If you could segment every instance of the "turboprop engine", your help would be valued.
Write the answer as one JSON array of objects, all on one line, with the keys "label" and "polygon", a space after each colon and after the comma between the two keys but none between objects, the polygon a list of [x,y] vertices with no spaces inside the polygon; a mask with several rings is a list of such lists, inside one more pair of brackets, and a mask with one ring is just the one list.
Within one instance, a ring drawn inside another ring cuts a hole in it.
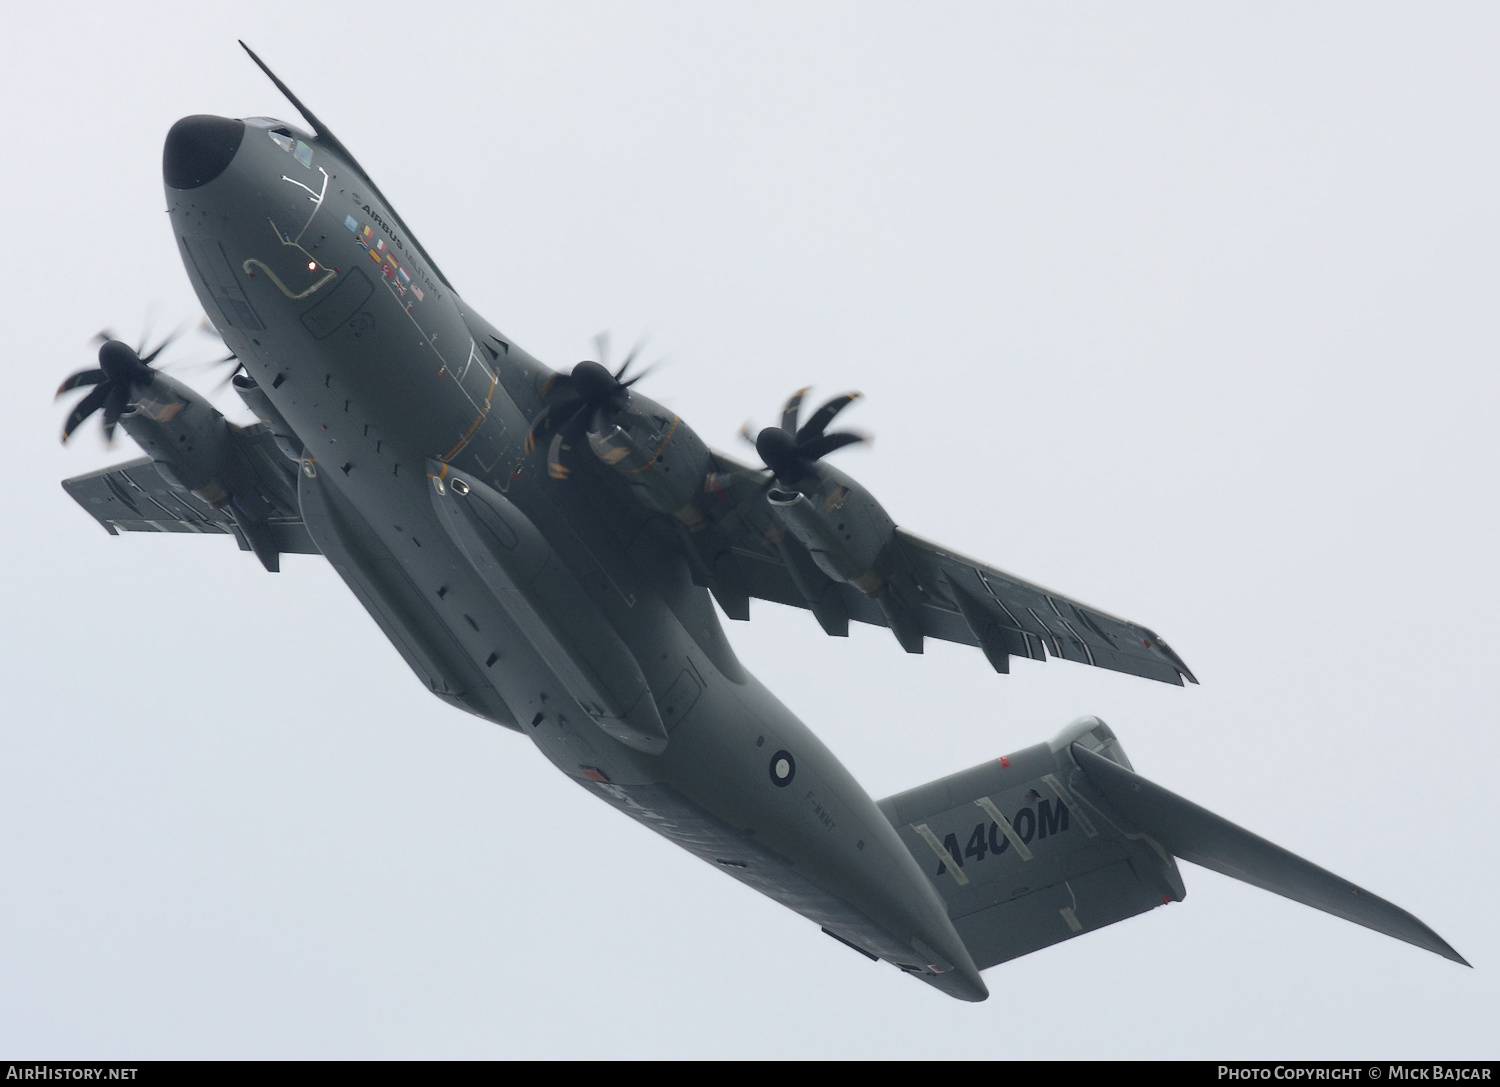
[{"label": "turboprop engine", "polygon": [[772,511],[790,535],[807,551],[820,571],[832,580],[851,584],[873,600],[885,596],[890,574],[882,561],[893,540],[895,523],[864,487],[834,467],[818,462],[829,452],[866,439],[854,432],[825,433],[836,414],[860,397],[858,393],[845,394],[826,403],[798,428],[798,417],[805,390],[800,390],[785,405],[781,427],[764,428],[755,439],[756,448],[775,479],[766,496]]},{"label": "turboprop engine", "polygon": [[[625,376],[637,353],[633,350],[613,374],[600,362],[585,360],[550,379],[540,393],[547,405],[527,435],[528,452],[543,432],[555,429],[548,448],[547,466],[550,477],[561,480],[571,476],[566,454],[585,436],[592,454],[625,477],[637,499],[647,508],[675,517],[692,532],[703,528],[704,519],[694,500],[701,494],[710,464],[709,451],[701,440],[677,415],[630,389],[645,373]],[[607,357],[607,340],[600,336],[600,358]]]},{"label": "turboprop engine", "polygon": [[783,408],[781,426],[762,429],[753,442],[772,476],[765,495],[772,513],[786,533],[777,543],[788,570],[817,619],[829,634],[847,634],[848,612],[831,583],[851,584],[880,607],[893,634],[908,652],[922,652],[923,632],[916,601],[905,598],[893,583],[903,560],[892,519],[863,486],[821,460],[830,452],[867,439],[854,432],[827,433],[827,427],[839,412],[859,398],[859,393],[844,394],[825,403],[801,426],[797,425],[805,389],[794,394]]},{"label": "turboprop engine", "polygon": [[76,373],[62,383],[58,395],[80,387],[94,386],[72,412],[63,430],[63,442],[90,416],[101,409],[105,437],[112,442],[116,425],[122,426],[149,457],[162,478],[172,489],[194,495],[214,509],[227,509],[257,556],[269,570],[278,567],[278,548],[267,520],[279,514],[295,514],[297,507],[291,472],[285,465],[266,463],[261,444],[249,439],[250,432],[228,421],[207,399],[183,383],[150,366],[166,343],[144,355],[119,340],[105,339],[99,350],[99,368]]}]

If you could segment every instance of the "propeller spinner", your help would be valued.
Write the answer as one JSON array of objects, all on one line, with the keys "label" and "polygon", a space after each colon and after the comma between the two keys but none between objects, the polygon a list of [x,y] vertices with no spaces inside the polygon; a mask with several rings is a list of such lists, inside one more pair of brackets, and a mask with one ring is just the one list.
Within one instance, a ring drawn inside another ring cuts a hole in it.
[{"label": "propeller spinner", "polygon": [[[571,471],[563,462],[563,454],[589,430],[601,431],[605,428],[608,412],[622,410],[628,401],[630,387],[651,371],[649,367],[627,379],[625,375],[641,349],[639,343],[627,355],[619,368],[612,373],[601,361],[584,360],[576,364],[570,373],[553,375],[540,392],[544,400],[557,399],[546,406],[528,430],[525,446],[528,453],[534,449],[539,436],[555,426],[556,430],[548,449],[548,473],[554,479],[567,479]],[[599,359],[608,359],[609,338],[602,332],[596,339]]]},{"label": "propeller spinner", "polygon": [[64,426],[61,438],[65,444],[75,430],[92,414],[103,408],[103,429],[107,441],[112,443],[115,429],[121,415],[129,407],[134,390],[150,386],[156,373],[150,365],[164,349],[177,338],[180,330],[168,336],[156,348],[145,354],[113,337],[108,331],[99,333],[98,368],[80,371],[67,378],[58,388],[57,398],[71,390],[88,386],[94,387],[75,407]]},{"label": "propeller spinner", "polygon": [[776,481],[789,488],[796,489],[822,457],[842,447],[867,440],[867,436],[854,432],[825,432],[838,413],[861,396],[858,392],[847,393],[829,400],[814,412],[805,424],[798,426],[798,419],[803,398],[809,390],[805,388],[794,393],[783,408],[781,426],[763,428],[753,440],[757,451]]}]

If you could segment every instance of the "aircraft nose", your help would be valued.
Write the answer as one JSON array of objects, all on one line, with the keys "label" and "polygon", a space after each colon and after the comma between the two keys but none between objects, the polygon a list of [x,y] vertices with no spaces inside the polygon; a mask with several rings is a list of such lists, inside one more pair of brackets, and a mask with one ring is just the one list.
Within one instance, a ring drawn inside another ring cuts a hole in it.
[{"label": "aircraft nose", "polygon": [[215,179],[227,168],[238,150],[243,139],[245,126],[243,121],[210,115],[196,115],[182,118],[171,127],[166,139],[163,155],[163,173],[165,182],[169,187],[182,190],[197,188]]}]

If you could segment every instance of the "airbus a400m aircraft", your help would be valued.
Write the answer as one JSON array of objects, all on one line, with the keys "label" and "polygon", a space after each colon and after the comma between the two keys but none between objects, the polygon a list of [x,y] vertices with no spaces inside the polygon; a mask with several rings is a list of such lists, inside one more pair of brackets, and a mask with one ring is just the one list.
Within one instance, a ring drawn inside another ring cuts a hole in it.
[{"label": "airbus a400m aircraft", "polygon": [[60,391],[88,389],[67,420],[65,438],[97,411],[108,433],[121,425],[148,455],[63,485],[108,530],[229,534],[273,572],[285,553],[324,555],[426,686],[441,699],[529,738],[560,771],[603,800],[715,867],[799,913],[860,954],[889,962],[956,998],[986,997],[980,970],[1185,897],[1177,858],[1190,860],[1461,962],[1457,952],[1413,916],[1138,776],[1109,727],[1085,717],[1046,742],[876,802],[806,727],[737,663],[714,609],[747,620],[751,598],[807,609],[827,634],[845,635],[851,620],[887,627],[907,653],[934,637],[977,647],[995,670],[1055,657],[1168,683],[1197,682],[1179,656],[1153,632],[939,547],[899,528],[866,489],[825,459],[858,436],[830,429],[853,394],[806,412],[799,392],[754,440],[763,468],[709,449],[683,420],[638,392],[630,369],[589,360],[556,372],[530,356],[463,299],[335,135],[271,75],[306,120],[306,129],[267,118],[184,117],[167,134],[162,163],[170,219],[189,279],[240,368],[232,384],[260,422],[231,424],[200,394],[153,366],[158,352],[108,339],[96,367],[68,377]]}]

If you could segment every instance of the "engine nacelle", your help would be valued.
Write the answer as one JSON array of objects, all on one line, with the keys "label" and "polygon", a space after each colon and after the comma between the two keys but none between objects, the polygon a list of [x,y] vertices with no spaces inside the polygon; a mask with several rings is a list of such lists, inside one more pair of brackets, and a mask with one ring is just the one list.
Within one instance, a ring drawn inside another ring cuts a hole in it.
[{"label": "engine nacelle", "polygon": [[588,432],[589,445],[597,457],[622,475],[639,501],[648,508],[675,517],[690,530],[700,529],[705,521],[696,504],[710,467],[709,451],[700,438],[677,415],[634,393],[628,410],[615,413],[604,430]]},{"label": "engine nacelle", "polygon": [[231,383],[236,392],[250,409],[270,431],[278,448],[292,462],[300,464],[303,451],[303,443],[257,382],[247,374],[236,374]]},{"label": "engine nacelle", "polygon": [[867,597],[878,600],[885,594],[890,574],[881,560],[894,537],[895,523],[864,487],[831,466],[820,465],[793,490],[777,487],[768,492],[767,499],[774,514],[785,528],[809,553],[821,571],[833,580],[854,585]]},{"label": "engine nacelle", "polygon": [[274,516],[295,514],[298,508],[290,469],[251,440],[252,428],[242,429],[229,422],[216,408],[195,391],[165,374],[153,373],[150,383],[138,389],[130,409],[121,415],[120,424],[152,459],[154,466],[170,487],[193,494],[215,509],[228,508],[246,541],[268,570],[277,569],[279,552],[268,520]]},{"label": "engine nacelle", "polygon": [[139,391],[130,410],[121,415],[120,422],[135,442],[149,455],[165,481],[176,490],[193,493],[214,508],[220,508],[231,498],[232,490],[223,476],[230,453],[229,422],[203,396],[167,375],[155,373],[149,385]]}]

